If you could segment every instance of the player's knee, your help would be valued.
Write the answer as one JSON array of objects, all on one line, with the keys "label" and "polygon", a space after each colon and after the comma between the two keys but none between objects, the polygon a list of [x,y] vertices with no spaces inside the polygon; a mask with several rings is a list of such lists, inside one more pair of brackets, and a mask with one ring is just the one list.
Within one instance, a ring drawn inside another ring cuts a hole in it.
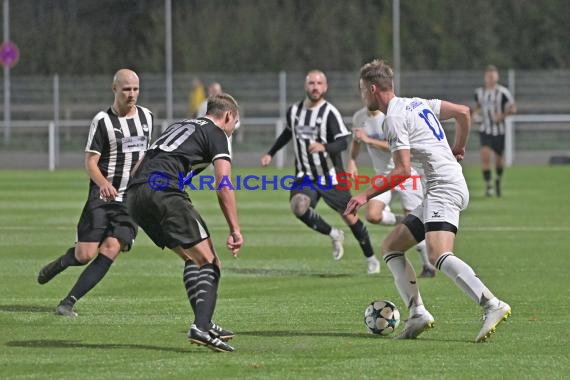
[{"label": "player's knee", "polygon": [[295,194],[291,199],[290,204],[292,212],[298,217],[300,217],[305,214],[308,210],[310,206],[310,198],[307,196],[303,194]]},{"label": "player's knee", "polygon": [[366,220],[370,223],[375,224],[379,224],[382,220],[382,213],[367,213],[366,216]]},{"label": "player's knee", "polygon": [[436,246],[431,239],[426,239],[426,244],[428,259],[431,264],[435,266],[435,264],[441,255],[450,250],[443,249],[443,250],[439,247]]},{"label": "player's knee", "polygon": [[430,263],[434,266],[439,258],[442,254],[443,253],[437,252],[432,251],[434,250],[430,250],[429,247],[427,252],[428,254],[428,259]]},{"label": "player's knee", "polygon": [[107,239],[100,245],[99,250],[99,252],[112,260],[114,260],[119,254],[121,250],[121,243],[116,239]]},{"label": "player's knee", "polygon": [[75,256],[77,260],[78,261],[83,265],[87,264],[89,262],[95,257],[97,253],[97,249],[90,249],[86,248],[80,247],[76,249]]},{"label": "player's knee", "polygon": [[416,243],[408,237],[407,238],[406,227],[399,225],[382,241],[381,252],[383,257],[390,253],[397,252],[405,252]]},{"label": "player's knee", "polygon": [[386,239],[383,240],[381,247],[381,254],[383,258],[386,254],[387,254],[394,251],[391,246],[389,241]]}]

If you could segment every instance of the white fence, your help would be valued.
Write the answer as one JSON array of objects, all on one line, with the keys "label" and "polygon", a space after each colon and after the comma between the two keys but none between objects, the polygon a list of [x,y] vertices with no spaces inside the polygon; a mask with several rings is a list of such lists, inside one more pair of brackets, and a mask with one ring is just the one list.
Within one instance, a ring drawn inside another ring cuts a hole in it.
[{"label": "white fence", "polygon": [[[37,168],[46,166],[55,168],[80,167],[83,161],[80,156],[87,137],[88,126],[95,110],[108,108],[112,97],[109,76],[101,75],[71,76],[16,76],[12,76],[11,114],[11,128],[0,122],[0,164],[0,168]],[[200,78],[205,85],[215,80],[239,100],[244,126],[237,134],[234,146],[236,166],[251,166],[257,163],[259,154],[267,150],[274,140],[276,131],[282,130],[286,106],[305,97],[303,86],[305,72],[235,73],[174,73],[173,118],[180,119],[188,116],[188,92],[193,79]],[[570,142],[570,70],[504,70],[501,81],[513,91],[519,113],[510,119],[506,153],[508,162],[543,163],[548,160],[548,154],[567,153]],[[414,96],[445,99],[461,104],[474,105],[474,88],[482,85],[483,71],[402,71],[400,96]],[[357,85],[358,72],[327,72],[329,87],[327,97],[343,115],[351,115],[362,106]],[[164,76],[159,74],[141,73],[141,88],[139,102],[151,109],[157,119],[164,119],[166,106]],[[477,161],[478,140],[475,124],[468,148],[468,164]],[[276,164],[282,165],[291,163],[291,146],[276,158]],[[453,137],[453,128],[445,124],[447,135]],[[48,125],[53,120],[51,140]]]},{"label": "white fence", "polygon": [[[506,165],[510,166],[516,161],[517,145],[517,134],[534,133],[539,137],[532,135],[523,150],[528,150],[528,145],[535,145],[536,151],[548,152],[550,150],[558,152],[562,150],[570,154],[570,114],[542,115],[513,115],[506,120],[506,142],[505,157]],[[57,124],[51,120],[32,120],[28,121],[12,121],[14,131],[27,130],[29,134],[39,136],[39,143],[40,148],[35,150],[47,151],[47,161],[43,160],[46,168],[53,171],[60,166],[61,141],[65,134],[72,134],[76,132],[82,132],[78,135],[86,134],[91,120],[62,120]],[[252,157],[258,157],[269,148],[274,139],[284,130],[284,120],[280,118],[244,118],[242,122],[241,135],[236,142],[236,157],[246,155],[240,147],[249,141],[249,152]],[[280,168],[286,164],[288,153],[287,149],[282,149],[275,158],[275,165]],[[473,124],[470,141],[472,152],[478,145],[477,124]],[[9,151],[4,158],[0,153],[0,168],[8,168],[16,166],[14,162],[9,161]],[[81,139],[74,152],[81,153],[85,139]],[[167,126],[168,120],[157,120],[157,124],[163,129]],[[444,125],[450,139],[453,132],[451,125]],[[550,147],[552,140],[560,144],[555,147]],[[260,135],[266,136],[262,144],[258,139]],[[256,165],[252,158],[246,166]],[[345,122],[350,126],[351,120],[345,117]],[[541,145],[539,140],[541,135],[544,141]]]}]

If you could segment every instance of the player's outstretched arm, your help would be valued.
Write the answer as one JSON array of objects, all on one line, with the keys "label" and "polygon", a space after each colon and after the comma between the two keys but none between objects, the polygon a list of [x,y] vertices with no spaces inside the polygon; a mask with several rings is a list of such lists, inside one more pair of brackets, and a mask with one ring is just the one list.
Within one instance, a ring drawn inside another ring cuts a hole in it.
[{"label": "player's outstretched arm", "polygon": [[214,168],[216,187],[219,204],[226,220],[230,231],[227,241],[227,247],[231,251],[233,256],[236,257],[243,243],[243,238],[241,234],[238,218],[236,201],[233,186],[231,183],[231,162],[224,159],[218,159],[214,161]]},{"label": "player's outstretched arm", "polygon": [[100,190],[100,197],[106,201],[110,201],[114,199],[117,195],[117,191],[109,181],[105,178],[98,167],[98,163],[100,158],[99,154],[90,152],[86,152],[85,157],[85,167],[88,174],[91,179],[98,186]]},{"label": "player's outstretched arm", "polygon": [[467,106],[444,101],[442,101],[440,111],[440,119],[445,120],[452,118],[456,119],[456,128],[455,139],[452,151],[458,161],[463,160],[471,123],[470,110]]}]

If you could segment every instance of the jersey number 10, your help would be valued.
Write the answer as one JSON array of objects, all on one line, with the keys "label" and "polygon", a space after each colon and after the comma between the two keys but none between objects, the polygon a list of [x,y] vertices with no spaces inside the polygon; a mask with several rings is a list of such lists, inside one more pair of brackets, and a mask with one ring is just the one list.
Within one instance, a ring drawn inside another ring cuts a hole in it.
[{"label": "jersey number 10", "polygon": [[168,152],[174,151],[176,149],[194,133],[196,127],[192,124],[174,124],[167,129],[164,134],[160,136],[150,148],[150,149],[154,149],[158,148],[163,151]]},{"label": "jersey number 10", "polygon": [[[429,109],[423,109],[418,115],[424,120],[427,125],[431,130],[435,138],[439,141],[440,141],[445,137],[444,132],[439,121],[432,111]],[[430,117],[435,122],[437,129],[437,131],[432,124],[432,122],[430,122]]]}]

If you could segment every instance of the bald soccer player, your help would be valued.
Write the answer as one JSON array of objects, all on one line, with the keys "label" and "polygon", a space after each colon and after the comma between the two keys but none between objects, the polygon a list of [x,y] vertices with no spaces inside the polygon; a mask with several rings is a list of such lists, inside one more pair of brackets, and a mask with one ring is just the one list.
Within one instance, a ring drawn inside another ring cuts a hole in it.
[{"label": "bald soccer player", "polygon": [[73,287],[56,308],[56,314],[69,317],[77,317],[74,307],[75,303],[99,283],[106,274],[120,252],[129,251],[134,242],[138,227],[127,213],[125,193],[132,170],[148,149],[153,127],[153,115],[148,109],[137,105],[139,90],[139,78],[133,70],[121,69],[114,76],[112,86],[115,101],[107,110],[98,112],[91,123],[85,151],[85,168],[90,179],[88,197],[77,226],[77,240],[74,246],[69,248],[64,254],[42,268],[37,279],[40,284],[47,283],[69,266],[82,266],[91,262],[80,275]]},{"label": "bald soccer player", "polygon": [[315,208],[320,198],[330,207],[338,213],[349,228],[358,242],[366,259],[368,273],[372,274],[380,272],[380,263],[374,254],[366,227],[356,215],[341,215],[352,196],[346,186],[339,186],[338,175],[344,172],[341,153],[348,147],[347,138],[350,134],[344,123],[340,112],[324,98],[328,88],[326,75],[321,70],[312,70],[307,73],[305,80],[306,97],[301,101],[289,107],[287,114],[287,126],[271,148],[261,159],[261,166],[270,165],[273,156],[293,138],[295,156],[296,182],[291,185],[290,202],[291,210],[297,218],[310,228],[322,234],[330,237],[333,249],[332,256],[334,260],[340,260],[344,253],[343,243],[344,234],[341,229],[333,227],[316,212]]}]

